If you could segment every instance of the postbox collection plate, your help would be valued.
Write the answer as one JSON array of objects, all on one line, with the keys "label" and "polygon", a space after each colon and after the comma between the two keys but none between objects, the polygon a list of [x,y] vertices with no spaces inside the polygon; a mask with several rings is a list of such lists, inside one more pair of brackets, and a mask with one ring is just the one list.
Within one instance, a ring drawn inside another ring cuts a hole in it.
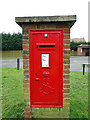
[{"label": "postbox collection plate", "polygon": [[39,30],[29,30],[29,52],[30,70],[30,106],[33,107],[63,107],[63,30],[57,29],[41,29]]}]

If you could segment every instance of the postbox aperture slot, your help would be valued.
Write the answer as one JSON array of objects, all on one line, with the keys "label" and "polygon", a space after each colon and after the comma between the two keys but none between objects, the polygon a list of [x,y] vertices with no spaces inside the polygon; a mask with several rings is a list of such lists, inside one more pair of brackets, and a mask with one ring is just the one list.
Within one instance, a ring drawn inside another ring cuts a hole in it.
[{"label": "postbox aperture slot", "polygon": [[55,47],[55,45],[38,45],[38,47]]},{"label": "postbox aperture slot", "polygon": [[56,44],[54,43],[37,43],[35,44],[39,47],[55,47]]}]

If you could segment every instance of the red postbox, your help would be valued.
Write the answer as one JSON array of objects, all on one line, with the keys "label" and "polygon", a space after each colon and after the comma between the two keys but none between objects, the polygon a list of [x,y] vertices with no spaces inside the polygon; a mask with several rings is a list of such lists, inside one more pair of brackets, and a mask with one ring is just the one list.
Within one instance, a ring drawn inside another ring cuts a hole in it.
[{"label": "red postbox", "polygon": [[30,69],[30,97],[31,107],[63,107],[63,30],[57,29],[41,29],[39,30],[29,30],[29,51]]},{"label": "red postbox", "polygon": [[[18,25],[22,27],[22,37],[23,43],[22,41],[23,51],[23,59],[24,79],[24,102],[25,106],[24,111],[24,118],[52,118],[69,118],[70,114],[70,108],[69,110],[70,104],[70,54],[70,29],[74,24],[76,21],[76,15],[63,16],[38,16],[20,17],[16,17],[15,20]],[[59,111],[55,109],[49,108],[41,111],[38,107],[64,107]],[[30,107],[29,105],[30,102]]]}]

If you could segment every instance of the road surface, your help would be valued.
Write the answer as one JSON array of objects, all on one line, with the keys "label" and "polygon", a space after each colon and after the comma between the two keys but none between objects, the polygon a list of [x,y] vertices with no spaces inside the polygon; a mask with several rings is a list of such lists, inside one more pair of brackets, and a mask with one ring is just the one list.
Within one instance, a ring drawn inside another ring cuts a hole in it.
[{"label": "road surface", "polygon": [[[73,56],[75,57],[70,57],[70,71],[77,71],[82,72],[82,64],[85,63],[90,63],[90,57],[85,57],[87,56],[83,57],[85,56],[78,57],[80,56],[75,56],[77,57]],[[13,68],[17,67],[17,59],[2,59],[4,60],[0,60],[0,64],[1,62],[0,67],[12,67]],[[23,61],[24,60],[20,59],[20,68],[23,68]],[[85,72],[90,72],[90,67],[88,68],[89,67],[85,68]]]}]

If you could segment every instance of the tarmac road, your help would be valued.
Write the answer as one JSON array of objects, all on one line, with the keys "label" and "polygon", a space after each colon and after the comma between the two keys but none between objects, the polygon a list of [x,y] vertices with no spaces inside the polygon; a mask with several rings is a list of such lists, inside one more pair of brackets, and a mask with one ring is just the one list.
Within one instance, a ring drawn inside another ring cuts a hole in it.
[{"label": "tarmac road", "polygon": [[[82,72],[83,71],[82,66],[83,63],[90,63],[90,57],[88,57],[84,56],[86,57],[82,56],[81,57],[75,56],[77,57],[70,57],[70,71],[77,71]],[[90,74],[90,64],[89,67],[85,67],[85,72],[89,72]]]},{"label": "tarmac road", "polygon": [[[73,56],[75,57],[70,57],[70,71],[78,71],[82,72],[82,64],[85,63],[90,63],[90,57],[85,57],[87,56],[83,57],[85,56],[78,57],[80,56]],[[1,62],[0,67],[9,67],[16,68],[17,66],[17,59],[5,59],[1,60],[0,58],[0,64]],[[23,61],[24,60],[20,59],[20,68],[23,68]],[[90,72],[90,66],[86,68],[85,67],[85,72]]]},{"label": "tarmac road", "polygon": [[[9,67],[16,68],[17,66],[17,59],[2,59],[1,61],[0,59],[0,64],[1,62],[0,67]],[[20,61],[20,68],[23,68],[23,59],[18,60]]]}]

